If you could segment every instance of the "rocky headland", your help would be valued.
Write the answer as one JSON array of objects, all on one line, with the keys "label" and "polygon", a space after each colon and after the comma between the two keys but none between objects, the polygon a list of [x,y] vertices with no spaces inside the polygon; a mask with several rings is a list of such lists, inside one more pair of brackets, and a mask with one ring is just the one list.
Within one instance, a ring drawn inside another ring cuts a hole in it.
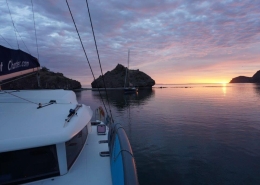
[{"label": "rocky headland", "polygon": [[[104,74],[104,78],[105,84],[107,88],[117,88],[124,87],[125,81],[126,71],[126,67],[120,64],[119,64],[111,71],[109,71]],[[129,79],[127,79],[127,83],[130,82],[133,86],[141,88],[145,88],[147,87],[151,88],[154,84],[155,86],[155,81],[149,76],[143,72],[138,70],[128,70],[129,74]],[[91,83],[92,88],[104,88],[104,84],[101,76],[98,77],[98,78]]]},{"label": "rocky headland", "polygon": [[232,83],[260,83],[260,70],[256,72],[252,77],[240,76],[234,78],[229,82]]},{"label": "rocky headland", "polygon": [[66,90],[80,89],[82,85],[78,81],[70,79],[66,77],[61,73],[56,73],[51,71],[45,67],[43,67],[39,72],[40,86],[42,87],[38,87],[38,84],[36,74],[35,75],[31,75],[27,77],[16,80],[10,83],[5,84],[0,87],[4,90],[19,90],[38,89],[68,89]]}]

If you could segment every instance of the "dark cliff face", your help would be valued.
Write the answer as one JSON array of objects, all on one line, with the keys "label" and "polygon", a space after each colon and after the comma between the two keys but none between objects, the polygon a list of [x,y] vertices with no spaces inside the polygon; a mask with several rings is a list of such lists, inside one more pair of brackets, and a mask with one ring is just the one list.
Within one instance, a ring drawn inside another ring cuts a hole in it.
[{"label": "dark cliff face", "polygon": [[[115,69],[112,70],[105,73],[104,76],[105,83],[107,88],[113,88],[124,87],[126,71],[126,69],[123,65],[119,64],[118,64]],[[127,83],[129,82],[134,85],[132,86],[139,87],[152,87],[154,84],[155,86],[155,81],[149,76],[143,72],[142,72],[138,70],[129,70],[129,79],[127,79]],[[104,84],[101,76],[98,77],[100,78],[98,78],[91,83],[93,89],[98,87],[101,88],[104,88]]]},{"label": "dark cliff face", "polygon": [[40,77],[40,83],[41,87],[39,88],[38,85],[36,74],[34,75],[29,76],[1,86],[2,89],[9,90],[18,90],[37,89],[68,89],[68,90],[77,89],[81,88],[81,84],[78,81],[70,79],[66,77],[61,73],[56,73],[46,70],[41,70],[39,71]]},{"label": "dark cliff face", "polygon": [[252,83],[252,78],[250,77],[242,76],[238,76],[240,77],[236,77],[231,80],[230,83]]},{"label": "dark cliff face", "polygon": [[260,70],[256,72],[252,77],[240,76],[234,78],[229,82],[232,83],[260,83]]},{"label": "dark cliff face", "polygon": [[260,70],[258,71],[254,74],[252,78],[253,80],[253,82],[258,83],[260,83]]}]

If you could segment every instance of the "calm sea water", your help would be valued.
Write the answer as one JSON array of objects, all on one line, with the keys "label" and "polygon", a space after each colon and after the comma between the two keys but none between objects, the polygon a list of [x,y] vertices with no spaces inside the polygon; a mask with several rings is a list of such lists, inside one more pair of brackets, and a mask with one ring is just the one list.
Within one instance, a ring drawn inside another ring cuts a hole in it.
[{"label": "calm sea water", "polygon": [[[201,84],[197,85],[168,85],[167,88],[154,88],[151,90],[141,90],[136,94],[126,95],[121,91],[108,91],[109,99],[115,120],[123,125],[127,133],[130,140],[136,161],[138,173],[139,181],[141,185],[159,185],[167,184],[188,185],[192,184],[197,185],[209,184],[216,185],[227,185],[232,184],[236,185],[255,184],[260,184],[260,85],[250,84],[228,84],[224,85],[220,84]],[[93,110],[102,104],[101,99],[98,92],[88,91],[76,92],[78,101],[91,106]],[[102,92],[103,99],[106,93]]]}]

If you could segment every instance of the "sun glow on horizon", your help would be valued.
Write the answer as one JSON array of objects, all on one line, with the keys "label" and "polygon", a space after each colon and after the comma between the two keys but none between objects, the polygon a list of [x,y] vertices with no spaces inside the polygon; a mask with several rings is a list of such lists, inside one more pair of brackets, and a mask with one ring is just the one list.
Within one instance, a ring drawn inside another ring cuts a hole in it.
[{"label": "sun glow on horizon", "polygon": [[178,81],[174,80],[175,81],[170,80],[166,79],[168,80],[161,79],[157,80],[155,78],[156,84],[228,84],[229,82],[228,80],[224,79],[214,79],[202,78],[198,78],[196,79],[183,79]]}]

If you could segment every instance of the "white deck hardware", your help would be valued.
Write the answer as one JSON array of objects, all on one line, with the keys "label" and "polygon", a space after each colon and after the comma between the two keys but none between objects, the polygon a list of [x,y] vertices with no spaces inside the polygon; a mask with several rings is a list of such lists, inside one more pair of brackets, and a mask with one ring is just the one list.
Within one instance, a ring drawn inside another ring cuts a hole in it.
[{"label": "white deck hardware", "polygon": [[68,119],[65,119],[64,127],[67,126],[68,122],[72,119],[73,116],[77,115],[77,110],[78,112],[79,108],[83,107],[81,106],[83,105],[79,104],[75,106],[77,107],[74,109],[70,109],[70,112],[67,118]]}]

